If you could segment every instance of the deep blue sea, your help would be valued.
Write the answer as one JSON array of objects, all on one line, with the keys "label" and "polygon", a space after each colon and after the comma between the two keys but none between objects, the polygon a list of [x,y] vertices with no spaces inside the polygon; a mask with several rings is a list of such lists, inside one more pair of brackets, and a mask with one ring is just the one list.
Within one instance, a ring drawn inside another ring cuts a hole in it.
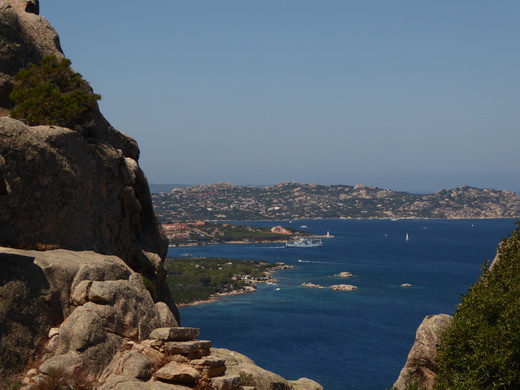
[{"label": "deep blue sea", "polygon": [[[310,233],[324,235],[328,231],[335,237],[325,239],[322,248],[284,248],[282,244],[224,245],[170,248],[169,257],[178,257],[184,253],[200,256],[212,256],[286,263],[297,267],[277,272],[278,285],[259,284],[255,293],[223,298],[214,303],[180,308],[182,326],[201,327],[201,338],[212,340],[214,346],[238,351],[253,359],[257,365],[291,379],[306,377],[316,380],[327,390],[381,390],[390,388],[399,375],[415,336],[415,331],[425,316],[440,313],[453,313],[461,295],[476,281],[485,260],[492,260],[501,238],[508,236],[515,227],[514,220],[307,220],[288,222],[247,222],[254,225],[271,226],[279,225],[297,227],[305,225]],[[356,285],[358,290],[346,292],[302,287],[304,281],[326,286],[343,283]],[[343,271],[353,272],[354,278],[344,279],[332,276]],[[411,283],[412,287],[400,287],[404,283]]]}]

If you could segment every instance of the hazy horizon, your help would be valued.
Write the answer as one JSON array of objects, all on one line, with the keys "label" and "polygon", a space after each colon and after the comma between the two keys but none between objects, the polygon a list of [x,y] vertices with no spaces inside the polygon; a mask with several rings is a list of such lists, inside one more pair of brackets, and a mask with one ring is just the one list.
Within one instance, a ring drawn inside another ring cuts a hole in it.
[{"label": "hazy horizon", "polygon": [[[376,187],[382,189],[392,190],[398,192],[405,192],[419,194],[427,194],[434,193],[438,191],[466,186],[467,185],[462,185],[453,187],[449,187],[426,190],[410,190],[394,187],[384,187],[363,183],[357,183],[353,184],[345,183],[323,183],[307,182],[293,181],[303,184],[314,184],[326,186],[339,185],[351,186],[362,185]],[[229,181],[217,181],[209,183],[197,183],[193,184],[181,183],[158,183],[149,181],[149,185],[153,193],[152,188],[158,189],[160,187],[188,187],[202,185],[206,186]],[[236,183],[228,182],[235,186],[252,186],[261,188],[278,184],[283,182],[270,183],[268,184],[242,183]],[[514,192],[518,194],[520,192],[509,189],[486,187],[476,187],[482,189],[505,190]],[[292,180],[288,180],[287,182]],[[476,186],[469,186],[474,187]]]},{"label": "hazy horizon", "polygon": [[520,130],[520,79],[517,74],[520,67],[520,2],[509,0],[494,2],[479,0],[420,2],[414,0],[374,1],[327,0],[322,2],[299,0],[247,2],[237,0],[159,1],[152,6],[141,2],[116,3],[105,1],[58,0],[40,3],[41,12],[59,32],[62,46],[74,69],[82,74],[102,97],[100,109],[113,126],[136,139],[141,149],[140,165],[152,183],[276,183],[286,181],[326,184],[362,184],[411,192],[427,192],[464,185],[520,191]]}]

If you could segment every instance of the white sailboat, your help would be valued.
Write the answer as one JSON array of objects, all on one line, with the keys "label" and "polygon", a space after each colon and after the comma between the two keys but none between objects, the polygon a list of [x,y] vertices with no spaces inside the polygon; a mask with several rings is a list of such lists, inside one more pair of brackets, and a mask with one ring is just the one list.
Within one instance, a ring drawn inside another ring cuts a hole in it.
[{"label": "white sailboat", "polygon": [[405,240],[408,241],[409,241],[409,236],[407,232],[406,235]]}]

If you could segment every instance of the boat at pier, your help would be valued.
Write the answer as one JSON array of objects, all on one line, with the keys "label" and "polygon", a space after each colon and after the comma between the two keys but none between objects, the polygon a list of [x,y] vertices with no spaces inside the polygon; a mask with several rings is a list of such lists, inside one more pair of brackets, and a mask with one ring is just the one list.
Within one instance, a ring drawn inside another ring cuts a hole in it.
[{"label": "boat at pier", "polygon": [[300,248],[317,247],[321,247],[323,244],[321,240],[322,239],[315,239],[301,238],[299,239],[291,242],[287,242],[285,243],[285,247],[290,248]]}]

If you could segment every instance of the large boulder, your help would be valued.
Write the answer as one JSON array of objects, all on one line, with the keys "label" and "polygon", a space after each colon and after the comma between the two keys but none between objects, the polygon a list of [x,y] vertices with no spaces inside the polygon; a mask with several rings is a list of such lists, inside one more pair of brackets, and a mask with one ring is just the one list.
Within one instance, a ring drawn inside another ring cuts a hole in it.
[{"label": "large boulder", "polygon": [[24,371],[25,366],[39,359],[44,361],[40,369],[44,374],[53,370],[74,372],[75,366],[92,376],[99,375],[129,340],[139,341],[148,338],[154,329],[178,325],[172,314],[164,315],[167,308],[155,305],[142,275],[134,272],[118,257],[102,255],[91,252],[78,252],[63,250],[38,251],[0,248],[0,377],[14,375]]},{"label": "large boulder", "polygon": [[310,379],[305,378],[301,378],[295,381],[286,380],[281,376],[266,370],[258,366],[250,359],[240,353],[220,348],[211,348],[211,354],[216,357],[225,359],[227,369],[226,374],[240,375],[243,386],[252,386],[257,389],[268,390],[323,390],[323,387],[318,383]]},{"label": "large boulder", "polygon": [[442,334],[452,322],[452,316],[445,314],[427,316],[417,329],[415,341],[410,351],[406,362],[397,380],[394,384],[394,388],[398,390],[403,390],[415,386],[419,389],[424,390],[432,390],[435,377],[438,371],[438,366],[437,359],[440,341]]}]

